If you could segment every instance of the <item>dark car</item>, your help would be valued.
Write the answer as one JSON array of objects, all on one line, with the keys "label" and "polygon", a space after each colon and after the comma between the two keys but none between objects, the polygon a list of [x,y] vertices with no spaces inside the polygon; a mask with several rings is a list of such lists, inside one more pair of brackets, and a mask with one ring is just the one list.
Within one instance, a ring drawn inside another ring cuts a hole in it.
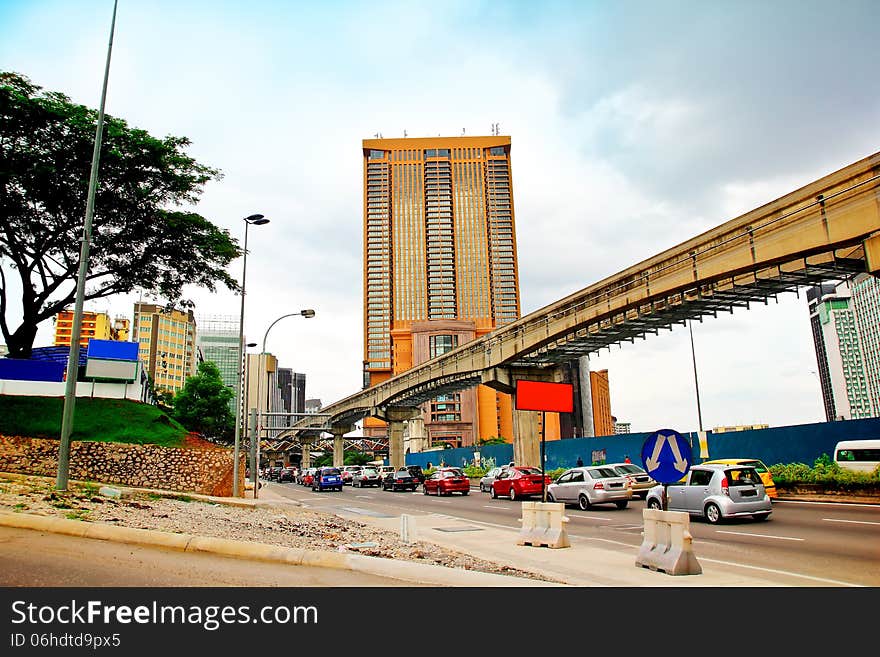
[{"label": "dark car", "polygon": [[279,483],[284,482],[294,482],[296,474],[296,468],[292,467],[287,467],[282,469],[278,476],[277,480]]},{"label": "dark car", "polygon": [[322,467],[317,470],[312,481],[312,491],[334,490],[341,491],[343,488],[343,481],[340,470],[334,467]]},{"label": "dark car", "polygon": [[277,481],[283,469],[281,466],[272,466],[267,469],[266,475],[266,479],[273,481]]},{"label": "dark car", "polygon": [[417,465],[410,465],[405,467],[407,470],[417,482],[419,484],[423,484],[426,478],[421,466]]},{"label": "dark car", "polygon": [[383,480],[382,485],[382,490],[385,491],[389,490],[393,491],[400,490],[406,490],[415,491],[418,485],[416,480],[407,469],[400,469],[395,472],[387,474]]}]

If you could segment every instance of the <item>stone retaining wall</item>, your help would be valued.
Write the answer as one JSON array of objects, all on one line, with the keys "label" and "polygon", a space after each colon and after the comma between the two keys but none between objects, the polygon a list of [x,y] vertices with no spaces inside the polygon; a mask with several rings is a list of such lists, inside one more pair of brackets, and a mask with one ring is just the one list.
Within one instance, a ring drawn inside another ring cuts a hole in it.
[{"label": "stone retaining wall", "polygon": [[[232,496],[233,453],[229,448],[215,447],[172,448],[150,445],[73,441],[71,445],[69,463],[69,479],[137,487],[169,490],[219,496]],[[56,477],[59,444],[57,440],[10,436],[0,436],[0,471]],[[239,469],[240,485],[243,489],[245,465],[243,457]]]}]

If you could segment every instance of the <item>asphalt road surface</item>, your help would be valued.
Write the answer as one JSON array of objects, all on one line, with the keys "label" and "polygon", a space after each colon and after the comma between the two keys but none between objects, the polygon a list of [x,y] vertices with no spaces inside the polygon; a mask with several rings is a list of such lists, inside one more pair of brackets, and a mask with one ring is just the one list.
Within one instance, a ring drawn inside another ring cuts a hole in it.
[{"label": "asphalt road surface", "polygon": [[127,544],[0,526],[0,586],[43,587],[347,587],[382,587],[419,586],[409,582],[347,570],[271,563],[154,547]]},{"label": "asphalt road surface", "polygon": [[[749,519],[731,520],[715,526],[693,518],[690,524],[694,550],[699,560],[744,564],[754,568],[797,574],[805,578],[805,583],[880,586],[880,505],[813,502],[775,501],[771,518],[763,523]],[[483,522],[518,529],[522,505],[506,499],[491,499],[490,495],[473,489],[468,496],[424,496],[420,488],[417,493],[383,491],[378,488],[363,489],[346,486],[342,492],[313,493],[310,489],[291,483],[271,483],[272,490],[313,508],[343,514],[354,508],[390,515],[426,513],[440,513],[471,521]],[[610,547],[620,545],[639,546],[641,542],[643,501],[634,499],[626,510],[619,510],[613,505],[598,506],[587,512],[568,506],[568,534],[574,540],[581,538],[602,541]]]}]

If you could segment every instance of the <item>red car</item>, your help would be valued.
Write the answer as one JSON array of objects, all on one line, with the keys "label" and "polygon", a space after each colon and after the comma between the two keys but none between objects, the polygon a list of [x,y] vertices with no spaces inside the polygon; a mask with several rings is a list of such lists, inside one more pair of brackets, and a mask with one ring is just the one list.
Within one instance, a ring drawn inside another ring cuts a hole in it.
[{"label": "red car", "polygon": [[423,491],[426,496],[433,493],[439,496],[448,495],[454,492],[459,492],[463,495],[468,495],[470,490],[470,480],[459,468],[441,468],[436,471],[423,482]]},{"label": "red car", "polygon": [[514,466],[501,473],[492,484],[491,493],[492,498],[505,497],[514,500],[542,494],[542,478],[545,486],[551,484],[550,476],[542,476],[540,469],[524,466]]}]

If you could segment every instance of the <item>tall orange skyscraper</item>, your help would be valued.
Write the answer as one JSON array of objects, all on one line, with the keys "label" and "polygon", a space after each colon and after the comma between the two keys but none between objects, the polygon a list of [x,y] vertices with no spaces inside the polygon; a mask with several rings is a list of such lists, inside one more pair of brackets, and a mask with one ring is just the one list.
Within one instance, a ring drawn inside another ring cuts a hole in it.
[{"label": "tall orange skyscraper", "polygon": [[[364,183],[364,386],[374,385],[519,318],[520,304],[509,136],[363,139]],[[446,443],[463,447],[494,436],[512,440],[511,397],[481,385],[472,389],[439,397],[421,406],[430,444]],[[365,424],[366,435],[384,433],[384,424],[370,419]]]}]

